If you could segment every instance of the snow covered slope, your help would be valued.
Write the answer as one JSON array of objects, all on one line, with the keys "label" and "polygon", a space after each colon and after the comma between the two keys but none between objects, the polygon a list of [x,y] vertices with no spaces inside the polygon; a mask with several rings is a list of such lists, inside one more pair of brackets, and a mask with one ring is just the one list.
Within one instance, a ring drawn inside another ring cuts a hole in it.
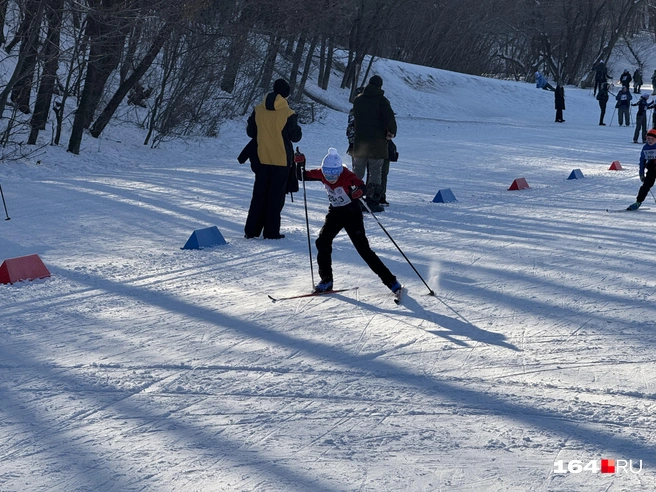
[{"label": "snow covered slope", "polygon": [[[598,105],[588,90],[566,87],[565,124],[554,124],[554,95],[528,84],[485,79],[381,60],[374,65],[399,120],[399,162],[391,165],[388,198],[392,205],[378,217],[437,295],[427,297],[428,290],[371,217],[365,219],[372,247],[409,289],[401,307],[361,260],[345,235],[338,236],[333,252],[336,288],[359,286],[358,290],[329,296],[272,303],[266,294],[292,295],[312,288],[302,192],[284,207],[281,242],[242,238],[254,178],[235,158],[246,142],[245,120],[228,123],[218,138],[171,142],[156,150],[144,147],[138,130],[116,127],[99,141],[87,136],[79,157],[50,146],[29,161],[0,164],[0,179],[11,220],[0,222],[0,259],[38,253],[52,273],[51,279],[0,286],[0,491],[68,491],[397,491],[653,490],[655,486],[654,388],[656,296],[656,202],[636,213],[605,213],[632,203],[640,183],[636,174],[640,147],[632,144],[633,127],[598,126]],[[329,112],[322,121],[305,126],[300,148],[316,166],[331,145],[345,151],[346,113]],[[229,244],[199,251],[180,250],[193,230],[217,225]],[[328,206],[325,193],[317,183],[307,184],[311,237],[315,239]],[[347,111],[346,94],[335,79],[326,98]],[[448,204],[431,203],[438,190],[450,188],[458,201]],[[616,460],[616,473],[599,473],[602,458]],[[521,176],[531,185],[527,191],[506,191]],[[585,179],[566,180],[573,169],[581,169]],[[625,171],[607,171],[613,160],[620,160]]]}]

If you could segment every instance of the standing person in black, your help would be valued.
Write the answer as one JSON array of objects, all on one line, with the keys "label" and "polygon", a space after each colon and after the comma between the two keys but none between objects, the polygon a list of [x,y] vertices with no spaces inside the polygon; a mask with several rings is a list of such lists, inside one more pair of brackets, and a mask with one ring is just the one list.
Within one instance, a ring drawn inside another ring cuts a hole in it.
[{"label": "standing person in black", "polygon": [[620,90],[616,96],[616,106],[618,114],[618,121],[620,127],[624,120],[626,122],[626,126],[630,126],[630,104],[632,97],[628,86],[622,86],[621,90]]},{"label": "standing person in black", "polygon": [[353,171],[359,179],[364,179],[365,172],[367,172],[367,191],[366,196],[367,204],[373,212],[381,212],[385,210],[380,204],[382,189],[382,171],[384,160],[388,158],[388,141],[396,136],[397,128],[395,117],[389,101],[384,95],[382,88],[383,80],[379,75],[373,75],[362,93],[356,97],[353,103],[354,123]]},{"label": "standing person in black", "polygon": [[633,77],[633,81],[634,93],[639,94],[641,93],[641,87],[643,83],[642,73],[641,72],[640,68],[637,68],[634,72]]},{"label": "standing person in black", "polygon": [[283,78],[274,81],[273,92],[267,94],[262,102],[256,106],[248,120],[247,133],[256,143],[255,151],[250,153],[251,167],[256,175],[251,202],[244,230],[247,239],[259,236],[263,232],[264,239],[281,239],[285,237],[280,231],[281,212],[284,205],[289,169],[293,162],[293,143],[302,139],[302,131],[297,121],[297,114],[288,107],[287,98],[290,94],[290,86]]},{"label": "standing person in black", "polygon": [[603,82],[599,90],[599,94],[596,97],[598,101],[601,112],[600,113],[599,126],[607,126],[604,122],[604,118],[606,110],[606,106],[609,98],[609,85],[607,82]]},{"label": "standing person in black", "polygon": [[638,106],[638,111],[636,117],[636,125],[633,138],[633,143],[638,143],[638,137],[641,131],[642,143],[646,143],[647,125],[647,110],[652,107],[653,103],[649,103],[648,99],[650,95],[646,93],[642,94],[637,103],[632,104],[632,106]]},{"label": "standing person in black", "polygon": [[593,95],[597,95],[597,90],[601,88],[602,84],[607,82],[607,79],[610,78],[607,68],[603,60],[599,60],[593,67],[592,69],[595,73],[595,81]]},{"label": "standing person in black", "polygon": [[555,122],[566,122],[563,118],[563,110],[565,110],[565,103],[564,90],[563,86],[558,82],[554,93],[555,95],[555,103],[556,115]]},{"label": "standing person in black", "polygon": [[620,77],[619,81],[624,88],[625,86],[628,90],[630,88],[630,84],[632,80],[631,74],[630,73],[628,69],[625,69]]}]

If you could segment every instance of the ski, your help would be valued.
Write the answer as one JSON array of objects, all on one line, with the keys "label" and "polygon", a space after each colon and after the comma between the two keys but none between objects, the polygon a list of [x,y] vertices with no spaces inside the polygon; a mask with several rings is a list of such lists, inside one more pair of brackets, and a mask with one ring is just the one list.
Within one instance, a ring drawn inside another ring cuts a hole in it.
[{"label": "ski", "polygon": [[314,292],[285,297],[275,298],[269,294],[268,296],[274,303],[280,301],[310,297],[313,297],[325,295],[338,293],[347,291],[356,290],[359,288],[357,287],[353,287],[351,288],[339,289],[320,292]]},{"label": "ski", "polygon": [[627,212],[636,212],[642,210],[650,210],[650,208],[648,207],[642,207],[636,210],[620,209],[606,209],[606,212],[610,213]]},{"label": "ski", "polygon": [[394,294],[394,301],[397,305],[401,304],[403,296],[403,292],[405,289],[405,287],[403,286],[395,293]]}]

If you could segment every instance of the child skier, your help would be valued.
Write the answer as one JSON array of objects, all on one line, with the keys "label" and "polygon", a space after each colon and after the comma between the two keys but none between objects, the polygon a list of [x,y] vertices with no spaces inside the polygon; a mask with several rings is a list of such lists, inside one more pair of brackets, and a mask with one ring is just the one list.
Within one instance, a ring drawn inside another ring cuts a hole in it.
[{"label": "child skier", "polygon": [[642,148],[640,156],[640,164],[639,174],[642,184],[636,198],[636,202],[629,206],[626,210],[636,210],[640,207],[656,180],[656,129],[650,129],[646,136],[647,142]]},{"label": "child skier", "polygon": [[342,164],[342,160],[336,149],[331,147],[322,162],[321,168],[312,170],[305,170],[304,161],[300,163],[299,171],[306,181],[320,181],[324,184],[330,204],[328,213],[315,244],[317,248],[317,260],[321,281],[315,288],[315,292],[325,292],[333,290],[332,253],[332,244],[335,237],[341,230],[345,229],[357,251],[371,269],[393,293],[398,294],[402,287],[400,283],[370,247],[365,232],[362,212],[358,200],[364,196],[366,189],[364,182]]}]

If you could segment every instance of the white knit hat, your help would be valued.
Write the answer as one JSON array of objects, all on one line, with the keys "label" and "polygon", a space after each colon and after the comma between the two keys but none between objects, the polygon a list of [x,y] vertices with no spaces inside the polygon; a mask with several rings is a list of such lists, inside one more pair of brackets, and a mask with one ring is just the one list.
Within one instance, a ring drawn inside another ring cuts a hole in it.
[{"label": "white knit hat", "polygon": [[336,149],[331,147],[328,151],[328,153],[323,159],[321,168],[323,174],[325,178],[332,181],[337,179],[342,172],[343,168],[342,160],[338,153]]}]

